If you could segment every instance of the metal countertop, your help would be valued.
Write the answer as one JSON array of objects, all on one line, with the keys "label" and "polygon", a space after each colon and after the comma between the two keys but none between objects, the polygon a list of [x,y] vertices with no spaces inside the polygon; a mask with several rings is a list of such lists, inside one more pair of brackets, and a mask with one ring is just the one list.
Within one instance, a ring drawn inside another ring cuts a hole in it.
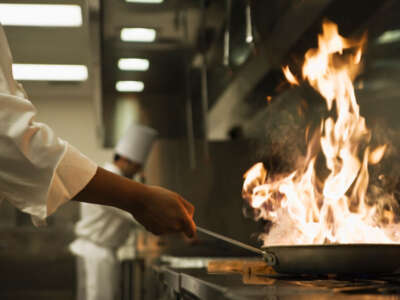
[{"label": "metal countertop", "polygon": [[277,280],[273,284],[265,285],[251,285],[243,283],[243,278],[241,274],[208,274],[205,268],[197,269],[178,269],[165,266],[154,266],[154,270],[158,275],[159,280],[174,290],[176,293],[183,294],[187,293],[199,299],[211,299],[215,300],[222,299],[237,300],[260,299],[267,300],[289,300],[293,299],[308,300],[350,300],[354,299],[367,300],[400,300],[400,295],[387,295],[368,293],[349,294],[341,293],[336,293],[330,290],[321,288],[300,286],[281,280]]}]

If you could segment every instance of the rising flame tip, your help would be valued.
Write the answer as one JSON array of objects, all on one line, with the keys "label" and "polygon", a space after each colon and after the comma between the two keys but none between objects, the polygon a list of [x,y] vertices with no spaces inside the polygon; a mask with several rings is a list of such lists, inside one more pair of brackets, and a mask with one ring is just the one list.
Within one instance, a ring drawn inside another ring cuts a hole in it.
[{"label": "rising flame tip", "polygon": [[382,159],[383,158],[387,148],[387,144],[385,144],[380,146],[379,146],[375,149],[369,154],[369,163],[373,165],[379,163]]},{"label": "rising flame tip", "polygon": [[[309,128],[306,129],[306,138],[308,146],[307,155],[299,168],[288,175],[282,174],[267,178],[267,172],[262,163],[256,164],[244,175],[243,196],[253,208],[257,209],[257,218],[267,220],[274,224],[268,232],[261,235],[265,245],[282,244],[366,243],[393,243],[400,242],[399,233],[395,239],[392,231],[393,211],[380,209],[377,205],[368,204],[368,193],[369,180],[368,165],[380,163],[388,145],[382,145],[371,151],[368,145],[371,135],[362,116],[354,93],[353,80],[360,65],[365,36],[357,41],[340,36],[337,25],[330,21],[325,21],[322,26],[322,32],[318,37],[318,49],[311,49],[306,52],[301,76],[324,97],[328,111],[336,109],[336,117],[331,116],[322,121],[319,134],[309,140]],[[289,66],[284,66],[282,70],[290,84],[299,85],[299,81],[290,70]],[[325,167],[328,173],[322,176],[316,166],[317,154],[324,155]],[[348,56],[343,50],[351,48],[353,55]],[[343,59],[337,64],[338,55]]]},{"label": "rising flame tip", "polygon": [[299,85],[299,82],[293,74],[290,69],[289,66],[284,66],[282,69],[283,72],[286,78],[290,84],[295,85]]}]

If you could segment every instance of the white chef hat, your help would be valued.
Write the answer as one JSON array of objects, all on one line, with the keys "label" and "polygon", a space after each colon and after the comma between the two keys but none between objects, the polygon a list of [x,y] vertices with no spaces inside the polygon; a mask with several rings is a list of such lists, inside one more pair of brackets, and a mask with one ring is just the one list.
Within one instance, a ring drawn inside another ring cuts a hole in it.
[{"label": "white chef hat", "polygon": [[114,152],[134,162],[144,165],[151,150],[154,141],[158,135],[158,133],[155,129],[145,126],[137,124],[131,124],[123,137],[119,141]]}]

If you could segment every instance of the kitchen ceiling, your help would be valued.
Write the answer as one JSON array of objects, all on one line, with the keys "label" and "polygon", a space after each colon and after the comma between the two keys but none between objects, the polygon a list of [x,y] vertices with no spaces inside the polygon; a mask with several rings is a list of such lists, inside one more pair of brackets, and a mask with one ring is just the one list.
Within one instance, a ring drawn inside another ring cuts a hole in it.
[{"label": "kitchen ceiling", "polygon": [[[121,0],[59,0],[55,1],[35,0],[6,0],[11,4],[72,4],[81,6],[83,19],[82,26],[69,28],[10,26],[4,26],[10,43],[15,63],[44,64],[66,64],[83,65],[88,67],[89,77],[86,81],[25,81],[24,86],[33,101],[37,97],[55,99],[59,101],[67,101],[72,97],[90,98],[94,100],[99,122],[97,126],[103,133],[106,146],[112,146],[119,133],[115,133],[114,123],[125,117],[115,114],[114,107],[120,96],[125,99],[133,98],[140,102],[145,96],[156,112],[170,107],[172,114],[180,103],[185,86],[184,56],[196,47],[199,22],[199,1],[166,0],[159,4],[134,3]],[[122,42],[120,38],[120,30],[125,27],[155,28],[157,36],[153,43]],[[118,69],[118,61],[122,58],[146,58],[151,63],[147,71],[124,71]],[[121,80],[144,82],[144,93],[121,93],[116,91],[116,83]],[[173,101],[167,106],[163,102],[157,109],[161,96],[173,98],[165,101]]]},{"label": "kitchen ceiling", "polygon": [[[121,80],[144,81],[144,93],[157,94],[161,93],[172,94],[178,94],[182,92],[184,77],[184,54],[195,46],[199,24],[199,16],[198,9],[192,1],[165,1],[160,4],[153,4],[133,3],[122,0],[101,0],[101,9],[102,56],[103,76],[103,92],[108,93],[115,92],[115,82]],[[120,39],[121,28],[140,28],[155,29],[156,37],[154,42],[125,42]],[[144,58],[150,60],[150,69],[144,72],[132,71],[122,71],[117,68],[118,60],[122,58]],[[185,28],[184,17],[189,18],[188,28]]]},{"label": "kitchen ceiling", "polygon": [[37,97],[46,98],[52,98],[56,97],[62,100],[67,100],[71,97],[93,97],[91,75],[92,71],[90,57],[91,59],[91,51],[89,39],[88,12],[85,0],[59,0],[55,1],[31,0],[7,0],[6,3],[23,4],[73,4],[81,6],[83,23],[81,27],[73,27],[69,28],[10,26],[4,26],[9,42],[15,63],[38,64],[72,64],[89,66],[89,80],[82,82],[63,82],[27,81],[23,85],[32,99]]},{"label": "kitchen ceiling", "polygon": [[[158,4],[149,4],[129,2],[124,0],[101,0],[99,13],[101,44],[101,72],[104,130],[104,145],[109,146],[114,145],[127,123],[133,121],[143,123],[156,128],[162,137],[185,137],[185,119],[183,110],[187,80],[185,66],[196,49],[200,22],[199,1],[188,1],[166,0]],[[122,41],[121,30],[138,30],[155,30],[155,39],[150,41]],[[149,67],[146,71],[120,70],[118,66],[119,59],[148,59]]]}]

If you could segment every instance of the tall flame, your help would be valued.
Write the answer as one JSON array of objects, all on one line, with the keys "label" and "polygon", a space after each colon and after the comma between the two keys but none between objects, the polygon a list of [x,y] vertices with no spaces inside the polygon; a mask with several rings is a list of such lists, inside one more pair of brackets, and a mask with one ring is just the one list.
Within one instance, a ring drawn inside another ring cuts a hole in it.
[{"label": "tall flame", "polygon": [[[336,111],[335,117],[328,117],[322,121],[319,134],[314,135],[319,141],[309,140],[307,155],[301,167],[289,174],[269,176],[262,163],[256,164],[244,175],[243,196],[255,210],[256,218],[270,221],[273,225],[268,232],[261,235],[265,245],[288,244],[359,243],[387,243],[400,242],[400,238],[396,237],[399,227],[393,223],[393,212],[388,208],[383,209],[378,204],[370,205],[367,196],[369,180],[368,163],[377,164],[384,156],[386,145],[382,145],[372,151],[368,145],[372,135],[366,126],[365,120],[360,114],[352,82],[358,70],[361,59],[363,41],[353,41],[339,35],[337,24],[324,21],[322,34],[318,36],[318,49],[310,49],[305,55],[305,60],[302,70],[302,77],[325,98],[328,111]],[[318,178],[316,168],[317,156],[322,150],[328,175]],[[298,79],[285,66],[284,73],[290,83],[299,85]]]}]

